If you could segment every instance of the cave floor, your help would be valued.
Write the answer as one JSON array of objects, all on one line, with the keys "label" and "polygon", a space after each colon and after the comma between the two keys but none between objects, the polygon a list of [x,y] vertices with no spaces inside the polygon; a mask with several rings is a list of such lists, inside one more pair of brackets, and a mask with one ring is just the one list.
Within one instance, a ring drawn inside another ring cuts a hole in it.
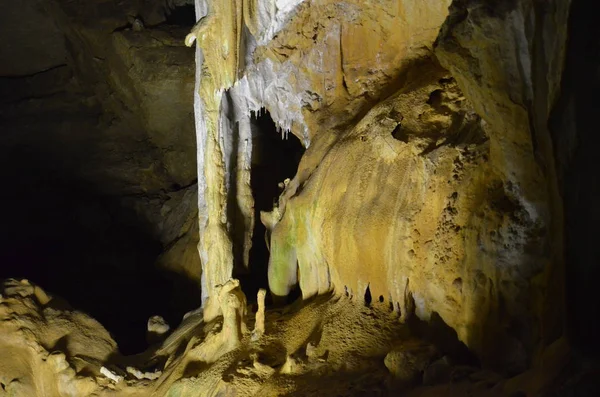
[{"label": "cave floor", "polygon": [[[240,347],[222,356],[210,365],[193,361],[190,346],[196,344],[206,336],[206,329],[212,327],[220,328],[220,323],[206,325],[196,322],[197,326],[186,329],[173,342],[171,337],[148,361],[148,356],[140,355],[139,367],[161,360],[156,358],[162,355],[167,362],[161,377],[155,381],[128,380],[116,386],[117,395],[143,396],[151,391],[157,395],[206,395],[280,396],[369,396],[386,395],[392,385],[389,373],[383,361],[395,341],[408,339],[410,335],[408,328],[399,322],[396,314],[390,311],[387,305],[378,303],[369,307],[345,297],[321,296],[304,302],[300,300],[288,307],[267,310],[265,314],[265,334],[253,342],[250,331],[245,334]],[[254,315],[251,310],[247,319],[248,330],[254,329]],[[197,390],[212,390],[208,395]],[[106,386],[112,387],[106,378]]]},{"label": "cave floor", "polygon": [[[446,351],[426,336],[418,337],[415,327],[401,323],[398,314],[385,302],[376,301],[368,305],[357,299],[333,294],[296,302],[286,307],[266,309],[263,336],[253,337],[255,306],[248,307],[245,330],[239,343],[230,349],[222,316],[206,323],[200,310],[192,312],[164,340],[139,355],[125,356],[119,353],[117,345],[100,323],[26,281],[8,280],[0,287],[0,351],[4,352],[0,365],[2,372],[0,396],[262,396],[445,396],[459,395],[482,396],[535,395],[559,378],[563,384],[568,346],[562,341],[549,349],[544,366],[511,379],[477,367]],[[109,379],[106,369],[117,379]],[[522,390],[529,391],[524,394],[513,394]]]}]

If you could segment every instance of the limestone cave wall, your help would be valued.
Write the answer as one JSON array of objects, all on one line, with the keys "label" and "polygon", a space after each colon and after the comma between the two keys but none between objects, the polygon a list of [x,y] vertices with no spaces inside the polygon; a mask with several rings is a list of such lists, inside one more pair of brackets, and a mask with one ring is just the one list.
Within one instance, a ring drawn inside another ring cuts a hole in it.
[{"label": "limestone cave wall", "polygon": [[[121,3],[26,0],[7,4],[0,18],[1,45],[0,50],[0,137],[2,177],[7,187],[2,202],[6,209],[0,242],[1,278],[24,277],[62,295],[103,322],[116,336],[126,351],[141,351],[146,345],[143,335],[148,317],[159,312],[173,322],[179,322],[183,313],[200,303],[200,263],[197,253],[198,232],[197,217],[196,157],[193,119],[194,58],[182,41],[195,19],[193,5],[184,2],[134,1]],[[126,303],[139,300],[149,302],[134,313]],[[187,20],[177,14],[182,6],[187,12]]]},{"label": "limestone cave wall", "polygon": [[[188,37],[198,45],[197,129],[199,145],[199,173],[204,185],[200,197],[200,227],[205,297],[235,271],[235,244],[247,246],[252,228],[242,226],[247,236],[242,244],[230,238],[235,221],[225,204],[233,194],[242,207],[251,207],[243,161],[237,163],[235,176],[225,158],[230,151],[219,141],[239,132],[239,142],[251,142],[243,129],[250,112],[265,107],[276,124],[296,135],[307,148],[295,177],[285,186],[274,211],[260,215],[270,234],[269,286],[274,296],[286,296],[298,283],[305,298],[332,290],[361,299],[367,294],[390,304],[406,321],[413,315],[425,322],[440,317],[485,364],[517,373],[531,365],[547,345],[561,336],[564,313],[563,205],[555,163],[555,144],[549,129],[550,115],[559,98],[565,59],[570,2],[556,1],[541,5],[530,0],[497,4],[483,1],[436,2],[391,1],[381,2],[296,2],[290,15],[275,2],[258,9],[199,2],[199,22]],[[244,218],[247,226],[258,220]]]},{"label": "limestone cave wall", "polygon": [[[592,238],[598,177],[582,175],[595,164],[591,141],[595,99],[584,76],[597,76],[598,47],[584,33],[592,28],[593,7],[574,0],[492,2],[484,0],[389,0],[369,2],[359,0],[95,1],[24,1],[11,3],[0,17],[1,46],[0,63],[2,173],[7,184],[7,212],[0,261],[11,264],[3,276],[32,277],[40,268],[48,289],[79,285],[68,298],[75,303],[79,294],[97,295],[97,306],[85,308],[104,322],[113,320],[136,327],[160,308],[177,323],[186,311],[208,302],[232,276],[249,281],[251,291],[268,286],[275,302],[299,287],[303,299],[329,294],[384,303],[404,322],[449,327],[483,365],[515,375],[538,362],[548,346],[569,330],[572,340],[593,341],[594,328],[582,303],[590,300],[598,255]],[[114,316],[112,308],[137,299],[144,290],[145,307],[134,320],[126,308]],[[110,294],[115,287],[136,292],[126,296]]]}]

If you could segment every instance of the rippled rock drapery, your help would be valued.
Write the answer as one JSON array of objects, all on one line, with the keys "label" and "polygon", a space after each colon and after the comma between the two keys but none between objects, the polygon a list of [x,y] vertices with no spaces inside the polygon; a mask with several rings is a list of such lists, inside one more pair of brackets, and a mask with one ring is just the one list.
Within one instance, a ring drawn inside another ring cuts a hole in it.
[{"label": "rippled rock drapery", "polygon": [[[363,4],[359,2],[346,2],[342,4],[332,1],[317,3],[290,1],[260,3],[238,2],[237,7],[218,3],[197,29],[197,44],[203,51],[197,53],[196,114],[200,185],[199,196],[201,241],[200,253],[204,266],[204,297],[208,296],[212,287],[228,278],[235,265],[246,268],[254,220],[252,198],[249,189],[249,161],[252,145],[248,122],[250,113],[266,107],[284,136],[289,131],[297,136],[306,147],[312,147],[315,140],[321,141],[308,161],[317,162],[339,134],[334,132],[391,92],[390,87],[402,80],[410,60],[424,56],[435,38],[437,29],[446,15],[448,3],[433,5],[418,3]],[[212,5],[198,1],[199,16],[203,16]],[[395,28],[398,18],[403,22],[401,31]],[[295,181],[286,190],[291,193],[297,186]],[[232,200],[236,205],[227,205]]]},{"label": "rippled rock drapery", "polygon": [[[413,313],[425,321],[435,312],[485,363],[515,371],[525,369],[539,350],[560,335],[562,244],[561,206],[553,168],[552,145],[545,125],[557,93],[564,55],[568,2],[540,7],[527,0],[495,6],[480,2],[457,2],[447,11],[448,3],[434,6],[420,2],[391,2],[384,4],[323,2],[298,4],[289,22],[269,41],[262,41],[260,34],[235,34],[224,41],[201,43],[205,56],[199,90],[204,112],[198,131],[207,131],[204,158],[198,170],[206,176],[205,200],[200,199],[204,240],[200,250],[204,262],[206,292],[231,274],[237,244],[247,255],[251,218],[244,217],[245,238],[234,241],[233,215],[225,210],[228,197],[235,197],[242,212],[248,214],[252,204],[247,190],[242,151],[252,146],[237,146],[237,179],[230,179],[234,166],[226,163],[228,131],[239,129],[237,142],[246,143],[244,120],[250,111],[265,106],[278,124],[301,138],[308,148],[295,178],[285,188],[273,213],[263,215],[272,230],[269,282],[272,293],[285,297],[298,282],[305,298],[333,289],[362,297],[367,289],[373,297],[389,301],[406,319]],[[247,51],[260,44],[242,63],[243,51],[224,54],[222,43],[239,43]],[[256,14],[244,14],[232,19],[240,26],[252,27]],[[203,28],[215,36],[208,18]],[[284,112],[273,98],[288,105]]]},{"label": "rippled rock drapery", "polygon": [[428,73],[426,60],[403,81],[398,93],[374,108],[353,128],[349,128],[316,165],[309,165],[310,149],[293,184],[303,188],[284,199],[285,213],[273,231],[270,282],[272,292],[285,296],[296,281],[296,262],[299,267],[299,281],[304,297],[333,288],[362,297],[367,287],[372,296],[392,301],[405,317],[413,311],[424,321],[436,312],[485,363],[516,372],[527,367],[538,350],[561,334],[562,213],[553,165],[552,146],[546,126],[560,80],[565,47],[568,4],[554,4],[545,8],[526,1],[494,6],[473,2],[453,5],[437,39],[435,54],[450,73]]}]

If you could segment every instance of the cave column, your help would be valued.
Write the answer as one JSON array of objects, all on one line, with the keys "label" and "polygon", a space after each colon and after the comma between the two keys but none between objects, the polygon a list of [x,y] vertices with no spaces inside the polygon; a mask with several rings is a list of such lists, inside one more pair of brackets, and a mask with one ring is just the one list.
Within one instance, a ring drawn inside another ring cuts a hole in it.
[{"label": "cave column", "polygon": [[[216,286],[231,278],[234,264],[234,243],[236,217],[232,208],[240,207],[235,201],[239,201],[238,194],[248,195],[244,186],[249,184],[249,169],[243,161],[251,150],[251,143],[246,139],[233,139],[235,132],[237,103],[228,103],[233,107],[224,113],[223,100],[231,102],[227,90],[233,86],[239,77],[240,65],[240,40],[242,28],[242,13],[241,0],[229,0],[219,1],[196,0],[196,16],[199,21],[185,40],[188,46],[196,40],[196,81],[194,102],[197,144],[199,227],[200,240],[198,248],[202,264],[202,300],[204,304]],[[252,224],[253,220],[244,219],[247,215],[242,211],[243,224]],[[244,261],[250,248],[244,246]],[[235,162],[230,160],[234,152]],[[244,155],[240,157],[240,149]]]}]

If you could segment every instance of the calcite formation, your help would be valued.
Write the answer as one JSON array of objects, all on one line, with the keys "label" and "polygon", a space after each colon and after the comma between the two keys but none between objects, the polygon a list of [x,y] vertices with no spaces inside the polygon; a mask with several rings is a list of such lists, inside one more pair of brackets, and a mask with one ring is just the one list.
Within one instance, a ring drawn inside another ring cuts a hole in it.
[{"label": "calcite formation", "polygon": [[[280,13],[279,5],[244,8],[247,2],[208,4],[209,14],[190,34],[198,39],[198,81],[196,103],[199,150],[201,245],[205,298],[232,273],[236,263],[245,268],[253,222],[252,199],[248,189],[248,158],[253,145],[247,128],[249,112],[265,107],[277,125],[299,137],[307,149],[295,177],[286,185],[273,212],[260,215],[270,233],[269,286],[274,296],[285,296],[299,283],[304,299],[333,290],[361,297],[368,291],[373,298],[389,302],[404,320],[412,314],[425,321],[435,312],[484,363],[516,371],[525,369],[544,345],[560,335],[560,290],[557,277],[561,272],[561,207],[553,168],[552,145],[545,126],[559,85],[566,38],[567,1],[544,9],[529,1],[492,5],[474,1],[449,6],[451,2],[390,1],[373,3],[324,1],[294,3],[292,17],[272,35],[264,33],[264,16]],[[239,214],[227,210],[228,199],[238,203]]]},{"label": "calcite formation", "polygon": [[[449,2],[430,3],[393,1],[388,4],[375,3],[323,1],[314,3],[297,1],[278,2],[223,2],[207,3],[200,1],[195,4],[200,21],[188,36],[187,44],[197,41],[197,82],[195,103],[198,150],[200,242],[199,249],[203,264],[203,300],[210,295],[213,287],[229,278],[234,268],[248,267],[248,255],[254,222],[253,201],[249,185],[249,174],[252,143],[249,121],[251,112],[266,107],[284,136],[286,131],[293,132],[307,148],[317,139],[323,141],[310,161],[318,161],[338,134],[319,132],[338,128],[358,116],[379,100],[392,92],[390,87],[402,80],[410,62],[423,56],[431,46],[446,15]],[[234,202],[237,211],[232,211],[228,202]],[[403,22],[399,30],[395,24],[399,19]]]},{"label": "calcite formation", "polygon": [[[69,396],[303,395],[376,395],[406,387],[417,387],[413,395],[536,395],[565,379],[569,352],[564,336],[564,216],[561,187],[563,160],[549,126],[562,90],[570,1],[400,0],[194,0],[198,23],[176,41],[167,31],[171,28],[153,26],[153,12],[145,16],[124,12],[117,19],[128,21],[127,28],[113,30],[106,44],[87,28],[70,34],[76,46],[107,57],[82,64],[84,81],[101,69],[109,83],[97,89],[116,92],[108,106],[124,106],[141,114],[141,136],[161,153],[161,162],[134,172],[141,182],[133,193],[159,191],[171,182],[176,186],[155,204],[137,199],[131,207],[153,219],[154,232],[166,249],[157,264],[202,289],[202,306],[184,315],[180,325],[171,331],[161,317],[149,321],[152,347],[137,356],[123,357],[111,336],[100,324],[26,280],[7,280],[0,287],[0,350],[0,394]],[[295,176],[278,182],[282,191],[271,211],[256,212],[251,185],[252,158],[261,142],[253,141],[252,117],[268,111],[282,139],[295,135],[306,149]],[[264,223],[269,251],[268,282],[272,302],[282,302],[298,286],[303,298],[285,309],[264,307],[268,291],[259,289],[255,314],[235,274],[256,271],[249,259],[255,222]],[[194,108],[197,149],[197,204],[186,147],[168,147],[173,130],[185,134],[190,115],[170,116],[176,108],[186,106],[185,91],[191,95],[190,50],[182,46],[196,46]],[[170,65],[170,78],[154,75],[152,62]],[[67,17],[77,2],[58,1]],[[60,56],[44,58],[49,66],[60,64]],[[187,290],[177,297],[188,301]]]},{"label": "calcite formation", "polygon": [[[439,35],[435,53],[442,63],[456,78],[463,91],[473,102],[474,108],[486,122],[490,137],[490,162],[503,184],[505,197],[514,203],[514,208],[504,212],[505,216],[512,212],[508,230],[492,230],[489,225],[483,226],[489,235],[494,232],[505,241],[485,244],[485,251],[490,254],[478,259],[477,264],[486,274],[497,274],[489,300],[495,302],[486,315],[492,328],[508,327],[512,336],[529,352],[538,351],[560,335],[564,316],[564,241],[563,208],[555,157],[557,149],[549,130],[551,113],[559,95],[565,58],[570,1],[550,1],[542,7],[534,1],[519,1],[511,7],[504,5],[491,8],[475,0],[454,6]],[[472,344],[483,350],[494,344],[485,328],[482,333],[474,333]],[[485,314],[477,309],[472,316],[478,320]],[[496,357],[501,352],[493,350],[487,353]],[[478,45],[483,39],[488,44],[484,47]]]},{"label": "calcite formation", "polygon": [[[210,297],[209,300],[203,309],[203,317],[205,322],[209,322],[220,316],[225,316],[223,308],[230,310],[232,306],[227,302],[239,302],[235,316],[229,312],[227,316],[229,318],[238,318],[241,323],[241,327],[245,333],[246,327],[245,322],[247,306],[246,298],[237,279],[230,279],[222,285],[215,286],[215,294]],[[235,296],[236,298],[230,298],[230,296]]]},{"label": "calcite formation", "polygon": [[153,316],[148,319],[146,338],[149,344],[157,343],[155,342],[159,341],[163,341],[170,329],[169,324],[160,316]]},{"label": "calcite formation", "polygon": [[265,304],[266,290],[261,288],[257,294],[257,301],[258,309],[255,316],[255,325],[252,336],[254,340],[258,339],[264,334],[265,330]]},{"label": "calcite formation", "polygon": [[117,353],[117,345],[106,330],[95,320],[80,312],[72,310],[64,301],[49,294],[39,287],[26,280],[9,279],[0,284],[0,350],[2,358],[0,362],[0,381],[2,394],[18,396],[29,396],[50,395],[55,396],[78,395],[89,395],[98,390],[98,382],[91,376],[84,377],[80,376],[81,371],[99,376],[109,358]]},{"label": "calcite formation", "polygon": [[434,359],[437,353],[435,347],[426,344],[421,341],[407,340],[394,347],[386,356],[383,363],[393,376],[395,381],[407,385],[414,383]]},{"label": "calcite formation", "polygon": [[252,52],[258,43],[268,41],[288,19],[299,1],[278,2],[232,1],[206,3],[198,0],[195,6],[200,20],[186,39],[186,44],[197,43],[196,60],[197,66],[195,104],[196,128],[198,155],[199,214],[200,236],[199,252],[203,264],[202,281],[203,302],[211,295],[215,286],[224,283],[232,274],[234,266],[241,269],[248,267],[254,218],[252,193],[250,187],[250,176],[252,145],[250,117],[252,111],[257,111],[269,101],[274,104],[272,114],[276,115],[275,121],[282,129],[290,130],[293,117],[299,117],[299,105],[293,116],[289,117],[289,105],[280,99],[293,99],[293,92],[286,89],[289,84],[281,79],[272,68],[272,62],[256,63],[252,61]]}]

